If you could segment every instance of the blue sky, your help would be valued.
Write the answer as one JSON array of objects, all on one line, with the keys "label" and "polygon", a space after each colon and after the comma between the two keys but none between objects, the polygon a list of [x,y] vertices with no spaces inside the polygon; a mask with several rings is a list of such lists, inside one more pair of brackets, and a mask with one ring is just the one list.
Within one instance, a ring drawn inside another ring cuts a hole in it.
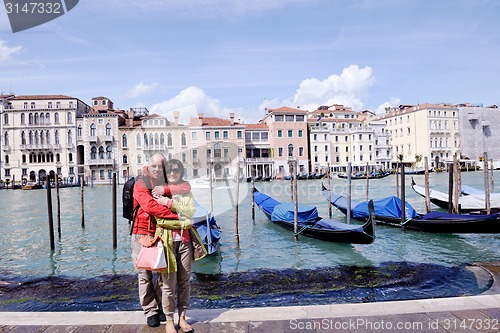
[{"label": "blue sky", "polygon": [[248,123],[260,120],[266,107],[299,106],[303,109],[313,110],[320,105],[344,104],[358,111],[367,109],[377,112],[390,105],[425,103],[482,103],[486,106],[500,103],[500,0],[416,0],[412,1],[398,0],[189,0],[81,0],[73,10],[50,22],[22,32],[12,33],[5,10],[0,9],[0,92],[19,94],[62,94],[76,97],[90,104],[92,97],[105,96],[114,101],[116,108],[147,107],[150,111],[171,117],[171,110],[181,110],[181,121],[185,122],[197,112],[210,116],[226,117],[231,111]]}]

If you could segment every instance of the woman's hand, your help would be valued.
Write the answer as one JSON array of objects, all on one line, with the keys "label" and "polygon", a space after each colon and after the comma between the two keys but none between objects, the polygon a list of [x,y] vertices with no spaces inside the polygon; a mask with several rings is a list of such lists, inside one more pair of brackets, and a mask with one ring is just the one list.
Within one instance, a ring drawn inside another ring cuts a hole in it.
[{"label": "woman's hand", "polygon": [[172,206],[172,199],[171,201],[168,197],[164,197],[163,196],[159,197],[155,197],[156,202],[158,202],[160,204],[165,206],[170,209]]}]

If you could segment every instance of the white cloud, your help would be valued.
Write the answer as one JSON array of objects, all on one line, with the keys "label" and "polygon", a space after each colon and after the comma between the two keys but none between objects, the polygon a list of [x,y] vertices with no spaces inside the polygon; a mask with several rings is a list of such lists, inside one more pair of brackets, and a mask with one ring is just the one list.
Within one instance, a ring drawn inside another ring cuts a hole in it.
[{"label": "white cloud", "polygon": [[150,109],[151,113],[157,113],[161,115],[166,116],[169,120],[173,120],[172,111],[180,111],[179,123],[188,124],[191,117],[197,117],[198,113],[202,113],[206,116],[224,118],[228,118],[229,110],[221,107],[219,100],[207,96],[202,89],[194,86],[191,86],[181,91],[177,96],[170,99],[153,105]]},{"label": "white cloud", "polygon": [[369,94],[369,90],[375,81],[372,68],[367,66],[361,69],[356,65],[351,65],[343,70],[341,74],[333,74],[323,80],[315,78],[306,79],[301,82],[293,98],[281,100],[280,99],[266,100],[261,105],[262,108],[274,108],[282,106],[299,107],[302,109],[311,111],[322,105],[327,105],[340,104],[351,107],[353,110],[360,111],[365,107],[364,102]]},{"label": "white cloud", "polygon": [[385,112],[385,108],[388,107],[396,107],[402,104],[400,98],[397,98],[391,97],[389,101],[387,102],[385,102],[378,106],[376,110],[375,109],[375,113],[380,114],[384,114]]},{"label": "white cloud", "polygon": [[155,90],[158,85],[157,83],[147,85],[142,82],[141,82],[128,91],[127,96],[127,97],[131,98],[135,98],[141,95],[149,93]]},{"label": "white cloud", "polygon": [[1,40],[0,41],[0,64],[6,63],[12,60],[12,55],[13,55],[23,50],[23,47],[21,46],[9,47],[5,41]]}]

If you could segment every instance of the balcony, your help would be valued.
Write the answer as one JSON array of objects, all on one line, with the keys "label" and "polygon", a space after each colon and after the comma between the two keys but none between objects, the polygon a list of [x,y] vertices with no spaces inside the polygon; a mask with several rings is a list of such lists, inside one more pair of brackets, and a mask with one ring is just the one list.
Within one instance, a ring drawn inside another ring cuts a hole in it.
[{"label": "balcony", "polygon": [[201,163],[199,158],[193,158],[193,162],[192,160],[193,166],[199,166]]},{"label": "balcony", "polygon": [[20,145],[20,149],[23,150],[46,150],[53,149],[53,146],[50,144],[30,144],[26,145]]},{"label": "balcony", "polygon": [[145,145],[143,148],[144,151],[166,151],[166,146],[164,145]]},{"label": "balcony", "polygon": [[106,135],[104,138],[104,141],[107,142],[114,142],[114,136],[110,135]]},{"label": "balcony", "polygon": [[98,140],[98,137],[96,136],[89,136],[89,142],[96,142],[97,144]]},{"label": "balcony", "polygon": [[269,157],[262,157],[258,158],[247,158],[246,161],[248,163],[269,163],[273,162],[273,159]]},{"label": "balcony", "polygon": [[10,151],[11,149],[10,145],[3,145],[2,149],[4,150],[2,151]]},{"label": "balcony", "polygon": [[114,165],[114,159],[91,159],[88,161],[88,165]]},{"label": "balcony", "polygon": [[209,157],[211,158],[207,158],[207,163],[230,163],[231,161],[232,160],[228,157]]}]

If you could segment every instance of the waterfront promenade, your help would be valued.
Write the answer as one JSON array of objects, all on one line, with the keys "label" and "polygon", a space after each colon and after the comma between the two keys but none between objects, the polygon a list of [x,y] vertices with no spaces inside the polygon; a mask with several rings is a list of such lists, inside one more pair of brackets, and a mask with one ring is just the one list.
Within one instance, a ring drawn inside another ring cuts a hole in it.
[{"label": "waterfront promenade", "polygon": [[[493,275],[493,286],[481,295],[458,297],[386,302],[308,306],[201,310],[189,310],[189,319],[197,333],[226,332],[252,333],[263,332],[279,333],[284,332],[500,332],[500,262],[480,264]],[[104,333],[127,332],[165,332],[165,325],[150,329],[145,323],[145,319],[141,311],[118,311],[108,312],[0,312],[0,332],[100,332]]]}]

